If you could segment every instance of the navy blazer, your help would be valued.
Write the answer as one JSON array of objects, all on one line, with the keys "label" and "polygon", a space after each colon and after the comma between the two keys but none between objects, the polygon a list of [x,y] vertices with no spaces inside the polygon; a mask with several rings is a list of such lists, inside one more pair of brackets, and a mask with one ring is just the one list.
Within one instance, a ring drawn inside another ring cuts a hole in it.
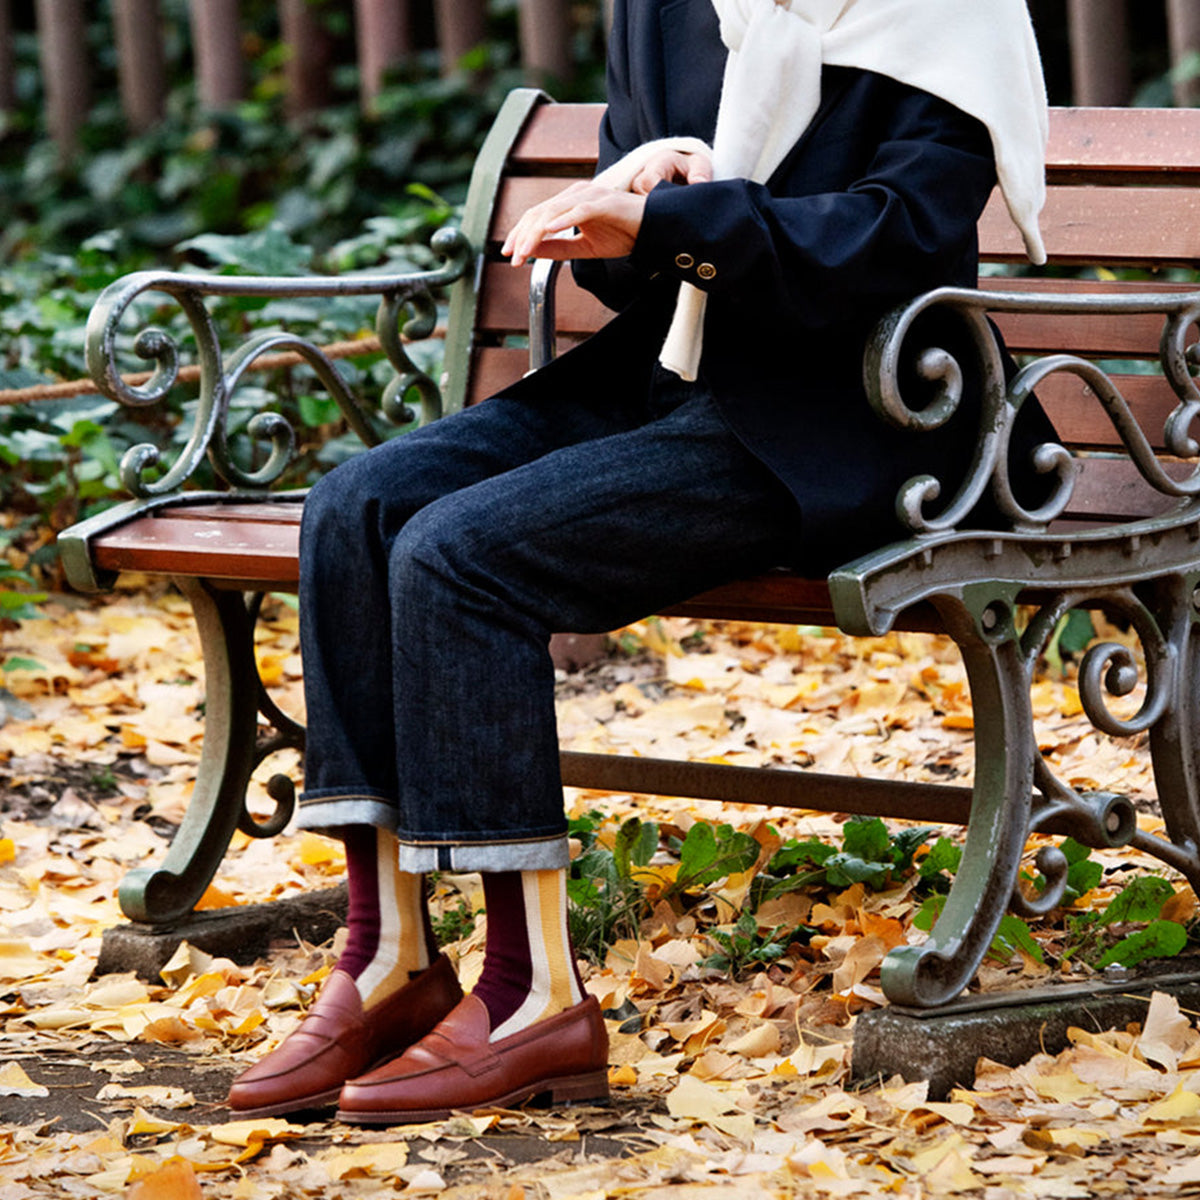
[{"label": "navy blazer", "polygon": [[[934,433],[915,434],[887,427],[868,407],[861,379],[863,347],[872,327],[889,308],[943,283],[974,287],[977,275],[976,223],[996,181],[990,138],[983,125],[945,102],[876,73],[826,66],[820,106],[809,128],[765,185],[738,179],[694,185],[659,184],[648,198],[643,224],[629,259],[575,263],[576,278],[619,313],[601,332],[522,384],[536,392],[565,389],[596,403],[619,403],[621,394],[648,387],[682,279],[706,290],[709,298],[701,373],[738,438],[784,482],[801,507],[801,561],[827,568],[905,533],[893,511],[896,491],[910,476],[927,471],[957,486],[978,432],[977,402],[969,399],[952,422]],[[725,54],[711,0],[616,0],[608,64],[608,107],[599,136],[601,168],[644,141],[678,134],[712,141]],[[1033,412],[1019,445],[1053,435],[1040,413]],[[949,324],[937,331],[938,343],[953,352],[965,333]]]}]

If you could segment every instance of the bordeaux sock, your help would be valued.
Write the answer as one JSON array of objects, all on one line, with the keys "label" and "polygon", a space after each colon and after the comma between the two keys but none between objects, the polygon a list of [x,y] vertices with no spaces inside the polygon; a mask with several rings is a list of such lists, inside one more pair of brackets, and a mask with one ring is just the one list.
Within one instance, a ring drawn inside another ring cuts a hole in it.
[{"label": "bordeaux sock", "polygon": [[563,869],[519,872],[485,872],[483,876],[487,921],[487,936],[483,971],[473,991],[488,1008],[493,1042],[579,1003],[584,995],[569,937],[567,922],[566,873]]},{"label": "bordeaux sock", "polygon": [[349,899],[347,924],[348,938],[337,965],[355,980],[365,1009],[371,1008],[409,982],[412,973],[428,967],[438,952],[425,901],[423,876],[398,870],[397,838],[391,832],[371,826],[355,825],[341,829],[346,852]]}]

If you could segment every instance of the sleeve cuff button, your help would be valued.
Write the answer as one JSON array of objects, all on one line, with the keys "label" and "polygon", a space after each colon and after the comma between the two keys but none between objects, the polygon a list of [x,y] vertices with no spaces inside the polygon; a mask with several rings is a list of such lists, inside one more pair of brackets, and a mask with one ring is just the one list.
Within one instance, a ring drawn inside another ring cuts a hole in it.
[{"label": "sleeve cuff button", "polygon": [[695,261],[693,256],[685,252],[677,255],[674,260],[676,266],[682,270],[688,270],[693,266]]},{"label": "sleeve cuff button", "polygon": [[707,281],[713,279],[716,275],[716,268],[710,263],[701,263],[697,268],[697,276],[702,280]]}]

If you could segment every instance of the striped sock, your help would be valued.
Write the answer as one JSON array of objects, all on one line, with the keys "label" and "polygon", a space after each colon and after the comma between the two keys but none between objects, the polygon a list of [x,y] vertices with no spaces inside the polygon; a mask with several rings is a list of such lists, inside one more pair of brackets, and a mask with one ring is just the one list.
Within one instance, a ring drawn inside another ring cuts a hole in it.
[{"label": "striped sock", "polygon": [[408,983],[412,973],[428,967],[438,953],[425,900],[423,875],[399,871],[397,840],[391,832],[371,826],[348,826],[341,830],[346,851],[349,896],[347,941],[336,966],[354,978],[366,1011]]},{"label": "striped sock", "polygon": [[490,1040],[494,1042],[579,1003],[584,995],[570,942],[567,923],[566,873],[563,869],[519,872],[485,872],[483,876],[487,921],[487,938],[483,971],[472,992],[488,1007],[492,1030]]}]

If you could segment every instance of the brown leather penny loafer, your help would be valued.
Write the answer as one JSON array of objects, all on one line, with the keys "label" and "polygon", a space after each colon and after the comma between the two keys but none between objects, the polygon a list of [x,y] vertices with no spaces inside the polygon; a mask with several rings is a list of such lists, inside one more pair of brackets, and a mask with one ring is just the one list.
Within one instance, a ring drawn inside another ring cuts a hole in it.
[{"label": "brown leather penny loafer", "polygon": [[339,969],[332,972],[300,1026],[278,1047],[232,1083],[228,1105],[239,1116],[270,1116],[335,1104],[346,1081],[401,1053],[431,1030],[463,997],[454,970],[443,954],[435,962],[388,999],[364,1014],[354,978]]},{"label": "brown leather penny loafer", "polygon": [[342,1090],[338,1118],[358,1124],[399,1124],[443,1119],[453,1111],[517,1104],[546,1092],[554,1102],[598,1100],[608,1097],[607,1068],[608,1035],[595,997],[496,1042],[489,1044],[490,1018],[481,999],[468,994],[434,1030],[399,1057],[360,1078],[351,1079]]}]

